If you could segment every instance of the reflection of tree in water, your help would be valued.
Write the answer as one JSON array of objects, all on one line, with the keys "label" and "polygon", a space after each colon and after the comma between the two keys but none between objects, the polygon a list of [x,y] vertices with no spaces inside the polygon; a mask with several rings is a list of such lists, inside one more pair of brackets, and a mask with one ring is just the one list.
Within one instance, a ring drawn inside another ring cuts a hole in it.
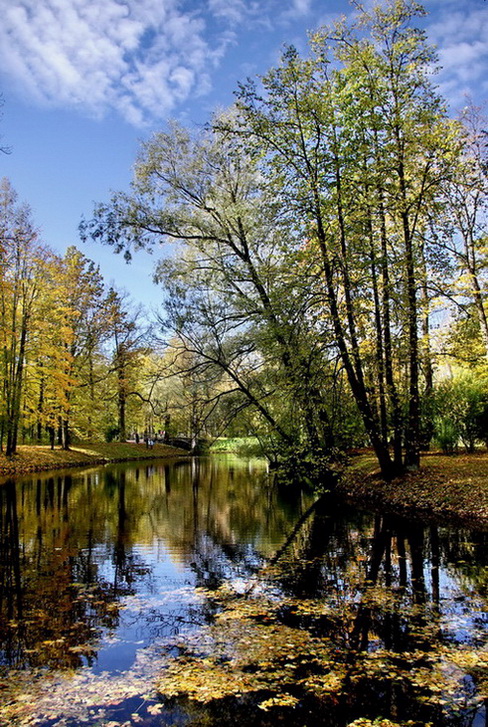
[{"label": "reflection of tree in water", "polygon": [[17,506],[15,484],[9,481],[0,488],[0,541],[0,638],[4,645],[5,659],[9,662],[16,661],[18,657],[18,646],[12,636],[11,630],[8,626],[15,618],[22,619],[23,613],[22,590],[20,572],[20,559],[18,529]]},{"label": "reflection of tree in water", "polygon": [[134,529],[133,517],[131,511],[127,506],[126,497],[126,472],[121,471],[116,478],[113,473],[108,470],[105,477],[105,488],[116,495],[116,523],[112,549],[113,579],[111,587],[114,599],[124,595],[132,595],[135,591],[134,587],[136,582],[145,577],[150,576],[151,568],[144,564],[134,551],[132,541]]},{"label": "reflection of tree in water", "polygon": [[[100,573],[97,552],[98,543],[94,527],[97,515],[93,511],[82,529],[70,517],[69,509],[72,478],[68,475],[35,482],[34,509],[19,514],[15,481],[0,487],[0,657],[4,665],[17,668],[45,665],[79,667],[84,659],[90,663],[95,653],[95,642],[102,628],[114,629],[119,619],[118,602],[121,596],[133,592],[132,583],[148,572],[128,550],[128,535],[124,480],[114,489],[117,502],[116,536],[113,546],[113,577],[110,581]],[[22,501],[30,496],[22,484]]]},{"label": "reflection of tree in water", "polygon": [[[200,482],[200,467],[197,460],[192,460],[192,509],[193,517],[191,566],[196,576],[196,585],[214,591],[233,575],[235,562],[242,566],[242,548],[237,544],[225,540],[218,542],[214,528],[214,536],[208,531],[206,522],[201,522],[199,497],[201,493]],[[212,472],[209,483],[209,492],[212,493],[213,479]],[[203,497],[208,496],[205,492]]]},{"label": "reflection of tree in water", "polygon": [[[481,727],[485,720],[477,684],[488,664],[485,651],[474,651],[476,637],[461,635],[455,619],[463,585],[472,605],[486,606],[468,583],[467,571],[455,561],[479,544],[480,538],[472,533],[461,534],[433,525],[428,527],[396,517],[362,515],[350,511],[331,497],[324,497],[300,518],[284,543],[244,593],[223,588],[219,594],[222,611],[213,624],[195,636],[162,677],[160,685],[162,693],[179,697],[192,715],[191,724],[223,725],[237,720],[242,726],[261,727],[278,722],[288,725],[305,724],[342,727],[359,718],[375,719],[379,715],[404,725],[446,727]],[[276,601],[277,587],[283,592],[281,602]],[[262,704],[272,711],[263,715]],[[271,599],[264,596],[271,586]]]},{"label": "reflection of tree in water", "polygon": [[[194,459],[191,463],[191,476],[192,508],[191,525],[186,532],[192,536],[187,546],[190,565],[196,576],[196,585],[214,591],[226,582],[241,579],[245,580],[259,572],[265,562],[265,558],[243,533],[256,532],[256,523],[273,530],[272,516],[279,512],[286,513],[286,524],[293,521],[301,511],[300,493],[284,490],[279,497],[274,489],[265,486],[265,480],[256,480],[260,485],[250,498],[242,493],[242,472],[231,466],[227,467],[228,484],[225,505],[221,510],[213,505],[216,482],[219,472],[203,460]],[[227,507],[227,518],[218,518]]]},{"label": "reflection of tree in water", "polygon": [[[258,601],[271,588],[272,597],[264,615],[249,616],[236,632],[246,645],[257,627],[266,644],[268,622],[274,629],[272,642],[280,650],[278,685],[294,676],[296,694],[301,698],[305,690],[300,680],[323,683],[338,665],[343,681],[332,696],[316,701],[309,691],[302,703],[306,723],[342,726],[355,717],[382,714],[455,727],[469,726],[475,713],[455,714],[449,723],[440,705],[421,704],[416,697],[425,693],[404,675],[413,664],[407,654],[415,654],[414,671],[437,677],[440,649],[461,639],[460,632],[449,624],[450,608],[463,617],[472,604],[473,592],[486,595],[487,569],[474,565],[473,555],[486,564],[486,535],[424,526],[399,519],[358,514],[326,497],[309,510],[310,498],[291,493],[281,495],[245,468],[221,471],[214,461],[196,460],[169,467],[155,464],[101,469],[77,478],[58,476],[0,488],[0,648],[4,665],[75,665],[91,660],[101,629],[115,629],[124,621],[148,638],[161,638],[219,618],[221,584],[240,582],[233,605]],[[181,600],[168,589],[169,600],[160,605],[161,583],[154,569],[157,549],[181,566],[176,584],[187,593]],[[242,724],[275,724],[276,718],[253,708],[253,696],[242,702],[243,712],[234,712],[236,701],[228,701],[228,720],[242,719]],[[206,587],[209,597],[201,607],[185,601],[193,584]],[[446,577],[457,595],[453,607],[446,604]],[[327,665],[312,654],[316,647],[327,653]],[[131,603],[122,620],[119,608],[122,598]],[[139,591],[155,596],[154,601],[137,600]],[[259,585],[246,601],[248,582]],[[246,676],[261,668],[251,663]],[[281,604],[274,600],[281,591]],[[288,723],[295,725],[293,712]]]},{"label": "reflection of tree in water", "polygon": [[[459,581],[460,566],[456,564],[474,550],[486,546],[486,535],[425,526],[399,517],[375,516],[372,536],[365,538],[359,522],[353,527],[340,516],[340,507],[328,497],[316,508],[304,544],[287,558],[278,570],[278,579],[287,595],[292,598],[279,614],[282,623],[307,630],[317,636],[334,640],[351,676],[346,680],[336,704],[337,709],[348,713],[347,719],[362,716],[375,717],[380,713],[400,721],[410,719],[416,724],[456,725],[460,727],[485,724],[477,706],[448,713],[442,705],[447,695],[436,704],[431,699],[419,700],[419,695],[428,693],[444,646],[462,642],[463,637],[448,626],[449,612],[441,597],[440,569],[449,567]],[[338,606],[339,619],[329,612],[325,617],[313,610],[305,614],[296,608],[296,598],[332,599]],[[387,654],[384,674],[379,671],[361,676],[361,654],[381,649]],[[470,580],[463,574],[465,590],[473,595],[473,584],[478,582],[478,597],[486,595],[486,569],[471,560],[469,570],[480,577]],[[476,693],[474,682],[467,676],[459,685],[459,692],[466,691],[466,705]],[[424,690],[421,679],[412,683],[400,676],[403,671],[407,673],[411,667],[424,674]],[[484,627],[483,642],[486,645],[486,619],[482,618]],[[473,646],[477,643],[475,636],[468,639]],[[487,561],[485,548],[481,563]]]},{"label": "reflection of tree in water", "polygon": [[[223,487],[212,467],[200,468],[196,461],[192,469],[185,461],[175,465],[104,468],[73,478],[72,474],[21,480],[15,485],[13,481],[0,488],[0,657],[5,665],[13,667],[50,665],[75,667],[93,660],[102,629],[114,631],[120,623],[120,603],[123,598],[137,594],[143,582],[145,593],[157,592],[152,565],[145,563],[144,550],[137,547],[138,542],[164,541],[184,554],[183,560],[194,570],[198,583],[209,585],[218,583],[240,568],[247,573],[248,565],[238,566],[240,559],[252,561],[251,551],[229,540],[226,518],[206,535],[210,521],[217,524]],[[144,638],[155,638],[175,633],[209,618],[213,608],[192,608],[184,598],[180,605],[146,607],[124,614],[125,623],[144,631]],[[234,518],[241,521],[238,501]],[[218,493],[217,501],[212,501],[214,491]],[[236,477],[236,490],[241,486]]]}]

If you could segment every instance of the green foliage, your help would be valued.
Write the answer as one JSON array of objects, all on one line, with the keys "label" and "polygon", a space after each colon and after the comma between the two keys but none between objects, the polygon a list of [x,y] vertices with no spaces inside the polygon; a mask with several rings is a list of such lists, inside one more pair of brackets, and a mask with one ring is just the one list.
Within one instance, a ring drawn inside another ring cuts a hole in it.
[{"label": "green foliage", "polygon": [[120,433],[120,429],[118,426],[114,426],[112,425],[105,430],[105,440],[107,443],[112,442],[118,438]]},{"label": "green foliage", "polygon": [[457,451],[460,434],[460,429],[451,419],[440,416],[436,418],[434,431],[435,435],[435,440],[444,453],[451,454]]},{"label": "green foliage", "polygon": [[220,437],[213,442],[210,448],[210,452],[215,453],[221,453],[228,452],[237,454],[241,456],[254,456],[256,457],[263,456],[263,446],[259,439],[255,437]]},{"label": "green foliage", "polygon": [[477,442],[486,440],[486,413],[488,405],[488,386],[486,380],[480,377],[476,377],[472,374],[465,374],[441,381],[435,390],[433,398],[434,406],[435,439],[444,451],[448,453],[455,451],[460,440],[468,452],[473,452]]},{"label": "green foliage", "polygon": [[475,415],[474,427],[477,438],[485,443],[488,448],[488,395],[482,402]]},{"label": "green foliage", "polygon": [[[469,451],[487,437],[484,394],[470,385],[449,392],[439,383],[433,410],[429,398],[433,385],[431,314],[439,304],[454,300],[464,312],[447,336],[448,352],[464,367],[475,371],[488,346],[486,303],[486,225],[487,193],[484,125],[473,109],[458,123],[450,119],[431,77],[437,58],[420,25],[424,8],[407,0],[389,0],[374,6],[357,4],[357,13],[311,34],[308,56],[288,46],[279,62],[259,82],[240,85],[235,106],[214,116],[209,124],[195,133],[174,122],[142,144],[131,189],[98,206],[92,220],[81,223],[81,235],[111,245],[129,259],[134,250],[178,242],[177,256],[163,255],[154,276],[165,292],[160,324],[166,335],[165,351],[151,349],[139,316],[116,290],[106,290],[98,268],[74,247],[62,259],[47,250],[39,254],[38,274],[30,261],[16,277],[3,276],[3,351],[12,346],[4,368],[0,418],[8,439],[16,439],[18,427],[30,441],[59,433],[61,443],[99,437],[116,421],[122,441],[131,431],[163,430],[193,438],[253,433],[268,459],[317,480],[346,449],[371,443],[385,477],[419,464],[420,449],[427,449],[433,433],[444,451],[454,451],[460,440]],[[16,209],[11,193],[5,188],[2,254],[7,261],[12,211],[31,233],[27,212]],[[20,300],[12,285],[21,287],[32,305],[21,326],[19,309],[9,312],[8,301]],[[35,275],[49,282],[41,291]]]},{"label": "green foliage", "polygon": [[486,353],[481,333],[479,322],[476,316],[476,312],[473,306],[464,305],[463,315],[457,315],[454,320],[447,334],[447,348],[448,352],[461,367],[467,370],[475,371],[481,367],[485,359]]},{"label": "green foliage", "polygon": [[[460,125],[449,120],[431,77],[436,55],[417,23],[425,12],[419,4],[394,0],[369,8],[358,5],[356,15],[312,34],[308,57],[289,46],[278,64],[261,79],[259,91],[252,81],[239,87],[236,106],[215,116],[206,128],[195,133],[175,123],[143,144],[136,165],[132,191],[115,195],[110,204],[99,205],[92,221],[83,224],[83,232],[130,255],[135,249],[178,240],[178,256],[160,261],[155,277],[165,287],[165,327],[173,338],[181,372],[187,372],[186,395],[192,394],[193,430],[208,423],[238,418],[250,412],[256,423],[251,430],[269,437],[286,460],[314,458],[319,469],[341,449],[371,441],[384,474],[392,476],[405,465],[418,466],[419,450],[428,438],[428,427],[421,428],[421,391],[432,387],[428,317],[434,289],[442,292],[455,252],[438,241],[447,236],[443,211],[448,209],[445,186],[459,168],[465,136]],[[212,402],[212,413],[202,417],[203,401]]]}]

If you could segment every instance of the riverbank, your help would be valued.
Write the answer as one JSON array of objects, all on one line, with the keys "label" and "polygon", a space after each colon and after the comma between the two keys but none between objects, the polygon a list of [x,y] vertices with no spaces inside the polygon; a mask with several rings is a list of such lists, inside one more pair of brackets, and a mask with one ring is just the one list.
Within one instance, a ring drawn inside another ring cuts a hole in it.
[{"label": "riverbank", "polygon": [[50,446],[28,445],[21,445],[15,457],[9,458],[0,452],[0,477],[6,477],[26,473],[110,463],[146,459],[187,456],[184,450],[163,444],[156,444],[151,448],[147,448],[144,443],[118,442],[73,445],[69,451],[58,448],[51,450]]},{"label": "riverbank", "polygon": [[376,461],[372,455],[363,454],[353,458],[351,465],[339,486],[340,493],[358,502],[375,507],[380,507],[399,514],[417,514],[442,519],[456,520],[462,523],[488,527],[488,451],[471,454],[445,455],[437,453],[427,453],[422,458],[422,466],[417,472],[409,473],[390,482],[385,482],[378,473]]},{"label": "riverbank", "polygon": [[[384,508],[399,514],[421,514],[441,519],[446,518],[488,527],[488,451],[472,454],[444,455],[437,453],[423,455],[421,469],[388,483],[384,482],[378,472],[376,460],[372,454],[361,454],[352,458],[350,466],[339,485],[339,492],[347,498],[375,508]],[[56,448],[52,451],[49,446],[21,446],[14,458],[7,458],[0,452],[0,478],[28,473],[119,462],[188,456],[186,451],[168,445],[156,444],[150,450],[143,444],[111,442],[74,445],[69,451]]]}]

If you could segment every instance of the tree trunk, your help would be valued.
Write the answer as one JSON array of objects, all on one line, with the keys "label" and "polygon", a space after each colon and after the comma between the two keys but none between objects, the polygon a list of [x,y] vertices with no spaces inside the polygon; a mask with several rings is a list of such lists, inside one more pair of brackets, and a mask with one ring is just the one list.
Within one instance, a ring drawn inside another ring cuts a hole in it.
[{"label": "tree trunk", "polygon": [[125,377],[126,360],[124,348],[121,343],[117,348],[116,354],[117,366],[117,375],[118,417],[119,441],[123,442],[126,441],[126,375]]},{"label": "tree trunk", "polygon": [[[37,410],[37,442],[41,444],[42,438],[42,417],[44,405],[44,398],[45,380],[44,375],[41,374],[40,382],[38,403]],[[39,364],[42,371],[42,363]]]},{"label": "tree trunk", "polygon": [[421,250],[422,280],[421,282],[422,328],[422,367],[425,384],[422,403],[422,415],[420,430],[420,446],[422,450],[428,450],[434,433],[434,425],[433,418],[428,410],[428,404],[429,400],[432,396],[434,385],[434,375],[430,343],[430,322],[429,317],[430,305],[427,282],[427,268],[424,245],[422,243]]},{"label": "tree trunk", "polygon": [[24,310],[22,318],[19,348],[16,356],[12,350],[12,372],[9,401],[7,403],[7,437],[6,456],[12,456],[16,452],[21,403],[23,373],[25,356],[25,351],[27,335],[28,316]]},{"label": "tree trunk", "polygon": [[315,190],[315,214],[317,225],[317,236],[322,258],[328,305],[332,320],[337,344],[353,395],[362,416],[363,422],[378,460],[383,476],[389,480],[397,474],[395,466],[391,459],[388,447],[383,440],[376,418],[370,404],[362,373],[358,350],[354,351],[355,366],[351,358],[346,336],[341,320],[327,244],[327,239],[320,211],[320,203],[317,192]]},{"label": "tree trunk", "polygon": [[405,211],[402,215],[406,260],[407,288],[407,319],[409,350],[409,400],[407,426],[405,441],[405,464],[408,469],[418,469],[420,462],[420,444],[419,440],[420,408],[420,403],[418,373],[419,364],[418,343],[418,331],[417,300],[414,257],[412,240],[407,213]]},{"label": "tree trunk", "polygon": [[475,247],[474,241],[470,235],[468,240],[465,236],[465,248],[466,260],[471,282],[472,292],[481,332],[486,354],[488,355],[488,320],[484,304],[482,289],[479,281]]},{"label": "tree trunk", "polygon": [[385,368],[384,355],[383,334],[381,316],[380,300],[379,296],[373,240],[373,235],[371,227],[371,220],[369,220],[371,270],[372,278],[374,309],[374,315],[376,334],[376,342],[377,376],[379,407],[379,416],[381,435],[385,444],[388,444],[388,428],[386,398],[385,387]]}]

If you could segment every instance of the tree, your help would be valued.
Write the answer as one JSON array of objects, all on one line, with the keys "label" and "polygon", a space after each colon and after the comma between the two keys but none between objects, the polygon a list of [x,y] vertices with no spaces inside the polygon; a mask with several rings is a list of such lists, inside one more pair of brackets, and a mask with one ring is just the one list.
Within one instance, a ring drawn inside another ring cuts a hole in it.
[{"label": "tree", "polygon": [[[61,362],[61,387],[58,400],[58,434],[59,442],[63,448],[69,448],[71,436],[70,427],[73,405],[77,405],[78,415],[83,407],[81,391],[89,391],[88,405],[89,411],[94,405],[94,381],[93,358],[97,347],[105,334],[106,324],[103,303],[103,282],[99,268],[72,245],[67,250],[63,260],[58,286],[59,301],[57,310],[61,317],[60,324],[57,328],[59,350],[58,354]],[[92,429],[89,413],[87,420],[88,429]]]},{"label": "tree", "polygon": [[[9,154],[11,153],[11,148],[7,146],[1,145],[0,146],[0,153]],[[4,104],[4,101],[3,96],[0,95],[0,108],[2,108]]]},{"label": "tree", "polygon": [[477,440],[486,441],[486,416],[488,400],[488,387],[486,381],[470,374],[465,373],[458,376],[441,380],[434,391],[434,411],[435,433],[437,441],[445,452],[451,453],[457,449],[460,440],[468,453],[474,452]]},{"label": "tree", "polygon": [[[312,38],[312,57],[303,61],[292,47],[285,53],[281,65],[262,79],[263,93],[252,84],[241,87],[237,105],[243,118],[242,131],[261,155],[263,174],[287,207],[289,221],[307,243],[323,277],[325,305],[333,325],[336,344],[355,399],[384,474],[390,476],[401,469],[401,434],[404,427],[405,466],[418,467],[420,442],[419,339],[419,299],[418,284],[425,223],[434,209],[442,181],[450,173],[452,140],[455,133],[428,78],[434,57],[422,32],[410,24],[423,10],[416,3],[396,1],[368,12],[359,6],[359,21],[322,30]],[[400,382],[398,369],[394,371],[393,344],[395,337],[408,364],[406,380]],[[403,424],[399,385],[404,389],[406,416]],[[394,462],[389,452],[387,432],[393,430]],[[377,384],[372,387],[370,360],[375,363]],[[375,341],[375,351],[370,356],[369,341]]]},{"label": "tree", "polygon": [[[127,307],[123,297],[112,290],[107,294],[98,267],[73,246],[69,248],[63,258],[41,245],[28,206],[17,203],[17,195],[6,178],[0,186],[0,446],[5,441],[7,456],[15,455],[19,434],[41,443],[44,429],[48,430],[50,443],[54,447],[56,432],[61,447],[69,448],[72,435],[91,438],[102,430],[106,411],[101,402],[108,403],[117,393],[119,423],[124,431],[125,399],[146,383],[135,369],[147,327],[141,327],[138,316]],[[109,339],[113,339],[114,353],[110,349]]]},{"label": "tree", "polygon": [[[306,410],[302,422],[319,447],[326,448],[330,434],[316,377],[323,368],[323,343],[313,330],[316,322],[306,314],[312,292],[307,292],[305,277],[312,272],[303,258],[300,263],[298,245],[296,265],[302,268],[302,283],[294,289],[291,284],[293,273],[283,255],[285,229],[279,223],[280,208],[262,188],[251,157],[245,155],[237,136],[211,129],[194,136],[174,124],[170,132],[157,134],[143,148],[137,163],[133,196],[117,195],[110,205],[98,207],[94,221],[84,225],[84,233],[114,245],[119,249],[126,245],[137,247],[175,240],[182,242],[179,260],[164,260],[158,268],[157,279],[165,285],[167,292],[166,314],[169,329],[177,334],[180,346],[187,354],[194,374],[198,365],[205,380],[223,378],[227,382],[219,394],[240,391],[246,405],[254,407],[270,429],[285,445],[293,447],[301,432],[290,419],[285,423],[275,404],[284,397],[278,383],[279,371],[287,389],[301,404],[295,411],[295,420]],[[316,338],[314,345],[306,345],[304,340],[311,331]]]},{"label": "tree", "polygon": [[269,71],[258,86],[250,81],[239,88],[236,107],[215,117],[204,132],[193,134],[175,125],[166,133],[157,134],[141,148],[131,193],[115,195],[110,204],[97,206],[94,218],[81,231],[130,255],[132,250],[159,242],[177,242],[179,259],[162,262],[157,275],[168,291],[167,324],[203,368],[217,367],[248,404],[256,410],[284,447],[302,453],[302,445],[329,457],[337,441],[332,405],[345,377],[363,423],[385,477],[418,466],[425,428],[421,428],[423,402],[433,389],[433,370],[430,343],[430,308],[440,259],[439,222],[445,203],[445,187],[455,174],[463,144],[458,124],[450,121],[430,79],[436,55],[415,23],[424,10],[411,0],[392,0],[369,11],[358,5],[357,18],[313,34],[310,57],[300,57],[296,50],[288,47],[279,66]]},{"label": "tree", "polygon": [[461,119],[461,131],[462,149],[454,174],[446,182],[444,189],[446,199],[444,243],[452,254],[461,274],[455,284],[455,290],[458,294],[462,306],[466,298],[473,304],[473,309],[481,334],[486,354],[488,357],[488,316],[486,298],[487,243],[488,239],[487,217],[488,205],[487,146],[486,120],[482,116],[480,111],[471,104],[465,107]]},{"label": "tree", "polygon": [[140,310],[131,311],[127,300],[127,296],[118,292],[110,287],[105,303],[105,311],[107,330],[111,342],[112,350],[111,369],[116,375],[117,425],[119,441],[126,441],[127,435],[126,414],[128,398],[135,395],[144,398],[138,389],[138,383],[141,384],[141,377],[137,375],[142,355],[145,351],[145,338],[147,338],[147,331],[139,324]]},{"label": "tree", "polygon": [[38,234],[32,221],[30,209],[26,206],[17,204],[17,196],[7,179],[3,179],[0,186],[0,342],[2,354],[1,367],[2,421],[2,439],[5,434],[7,457],[16,454],[27,353],[32,331],[32,318],[40,287],[39,264],[42,252],[38,242]]}]

